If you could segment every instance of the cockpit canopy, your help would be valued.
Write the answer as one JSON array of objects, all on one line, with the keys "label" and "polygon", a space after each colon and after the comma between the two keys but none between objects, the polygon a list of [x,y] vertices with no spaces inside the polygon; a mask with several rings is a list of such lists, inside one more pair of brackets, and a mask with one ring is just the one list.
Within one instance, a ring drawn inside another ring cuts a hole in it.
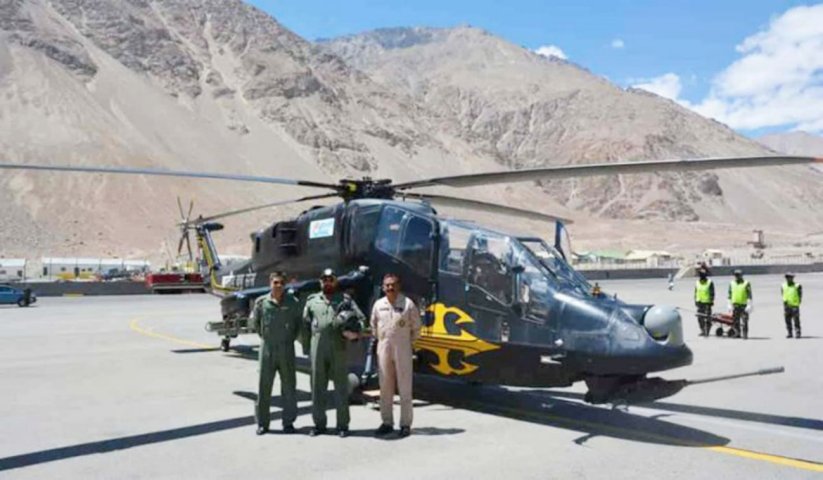
[{"label": "cockpit canopy", "polygon": [[591,296],[591,286],[579,273],[572,269],[558,250],[536,237],[519,237],[507,235],[460,221],[446,220],[441,222],[440,272],[465,275],[467,282],[483,290],[505,306],[517,301],[528,308],[538,310],[551,303],[551,298],[556,292],[582,296]]}]

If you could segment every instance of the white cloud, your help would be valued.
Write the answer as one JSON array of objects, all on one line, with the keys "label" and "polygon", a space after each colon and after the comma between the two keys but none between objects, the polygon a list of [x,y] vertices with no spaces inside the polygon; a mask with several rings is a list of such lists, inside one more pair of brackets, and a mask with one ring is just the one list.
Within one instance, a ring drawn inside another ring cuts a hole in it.
[{"label": "white cloud", "polygon": [[745,39],[735,48],[742,56],[714,78],[709,96],[693,108],[700,113],[717,119],[739,129],[753,129],[778,126],[823,132],[823,3],[813,6],[801,6],[790,9],[772,20],[767,28]]},{"label": "white cloud", "polygon": [[617,49],[621,49],[625,47],[625,44],[623,40],[619,38],[615,38],[617,39],[612,40],[611,44],[610,44],[612,48]]},{"label": "white cloud", "polygon": [[632,87],[645,90],[669,99],[677,101],[682,91],[682,84],[679,76],[673,73],[667,73],[658,77],[637,80],[641,83],[632,84]]},{"label": "white cloud", "polygon": [[537,54],[546,57],[556,57],[561,59],[566,60],[567,58],[566,54],[558,47],[554,45],[545,45],[536,49],[535,52]]}]

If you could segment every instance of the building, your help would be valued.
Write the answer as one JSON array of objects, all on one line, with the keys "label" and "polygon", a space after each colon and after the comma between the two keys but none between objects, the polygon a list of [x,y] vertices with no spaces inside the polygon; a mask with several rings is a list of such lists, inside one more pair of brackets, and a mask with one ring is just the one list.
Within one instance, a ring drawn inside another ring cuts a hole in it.
[{"label": "building", "polygon": [[26,259],[8,258],[0,258],[0,282],[22,281],[26,280]]},{"label": "building", "polygon": [[126,272],[147,272],[150,268],[150,262],[143,260],[133,260],[65,257],[45,257],[41,259],[42,265],[42,275],[47,278],[68,280],[81,279],[88,280],[104,275]]},{"label": "building", "polygon": [[669,252],[663,251],[641,250],[632,250],[626,253],[626,262],[640,266],[651,267],[656,267],[667,266],[673,262],[674,258]]}]

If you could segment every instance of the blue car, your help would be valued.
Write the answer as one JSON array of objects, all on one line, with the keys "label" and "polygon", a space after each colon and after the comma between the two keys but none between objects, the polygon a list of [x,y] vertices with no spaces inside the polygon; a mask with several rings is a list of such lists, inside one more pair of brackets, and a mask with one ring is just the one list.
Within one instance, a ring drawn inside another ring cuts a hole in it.
[{"label": "blue car", "polygon": [[0,304],[16,304],[21,307],[26,307],[37,301],[36,295],[29,289],[23,290],[6,285],[0,285]]}]

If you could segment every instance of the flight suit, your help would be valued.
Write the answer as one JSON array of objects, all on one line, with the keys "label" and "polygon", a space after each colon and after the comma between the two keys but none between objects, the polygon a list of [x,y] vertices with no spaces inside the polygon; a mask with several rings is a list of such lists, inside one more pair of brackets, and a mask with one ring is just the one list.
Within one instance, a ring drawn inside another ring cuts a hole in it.
[{"label": "flight suit", "polygon": [[713,281],[707,278],[705,282],[698,279],[695,286],[695,303],[697,310],[697,317],[701,335],[708,336],[711,325],[711,321],[712,309],[714,302],[715,293]]},{"label": "flight suit", "polygon": [[273,381],[276,373],[280,373],[281,391],[283,408],[282,421],[284,427],[293,425],[297,412],[295,363],[295,350],[294,343],[299,334],[301,326],[301,318],[298,300],[285,292],[279,305],[269,294],[255,300],[250,320],[261,339],[259,354],[259,374],[258,394],[255,406],[255,416],[258,426],[268,428],[270,421],[270,410]]},{"label": "flight suit", "polygon": [[802,299],[802,286],[794,281],[790,286],[786,281],[781,285],[781,290],[784,306],[784,319],[789,337],[793,336],[792,319],[794,324],[794,329],[798,338],[801,338],[800,312],[799,310]]},{"label": "flight suit", "polygon": [[419,338],[421,325],[419,311],[414,302],[400,293],[392,305],[386,296],[374,303],[370,320],[370,325],[374,336],[378,341],[377,347],[379,370],[380,398],[380,411],[383,425],[393,426],[393,402],[395,391],[395,382],[400,398],[401,406],[400,427],[410,427],[413,419],[412,396],[413,342]]},{"label": "flight suit", "polygon": [[344,320],[337,315],[340,304],[349,300],[352,308],[361,324],[366,320],[354,301],[342,293],[335,293],[330,300],[321,292],[310,295],[306,303],[303,314],[303,321],[311,329],[310,352],[311,364],[312,414],[315,427],[325,429],[327,421],[326,414],[326,403],[328,380],[333,380],[337,407],[336,427],[343,430],[348,429],[350,418],[349,412],[346,352],[346,340],[342,335]]}]

